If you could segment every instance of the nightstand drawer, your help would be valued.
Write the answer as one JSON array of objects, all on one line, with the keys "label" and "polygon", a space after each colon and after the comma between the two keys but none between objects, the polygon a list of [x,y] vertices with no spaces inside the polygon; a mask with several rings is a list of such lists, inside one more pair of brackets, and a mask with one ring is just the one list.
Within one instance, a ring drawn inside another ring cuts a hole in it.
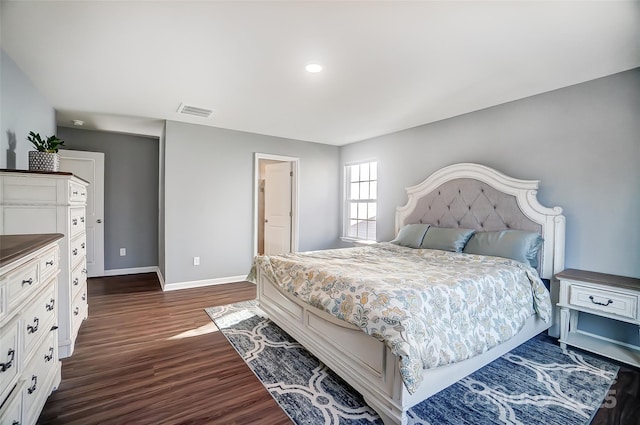
[{"label": "nightstand drawer", "polygon": [[578,284],[571,284],[569,290],[569,305],[574,306],[581,307],[608,313],[636,320],[637,318],[638,295],[622,293],[610,290],[602,290],[587,286],[583,286]]}]

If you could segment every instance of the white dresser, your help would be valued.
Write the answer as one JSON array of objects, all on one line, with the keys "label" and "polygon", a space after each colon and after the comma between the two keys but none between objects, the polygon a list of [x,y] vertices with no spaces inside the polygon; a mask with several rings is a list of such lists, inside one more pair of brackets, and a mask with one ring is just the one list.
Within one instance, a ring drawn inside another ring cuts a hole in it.
[{"label": "white dresser", "polygon": [[86,258],[85,207],[87,199],[87,182],[69,173],[58,172],[54,173],[14,171],[6,170],[0,172],[0,234],[62,233],[64,237],[60,242],[60,273],[58,281],[58,342],[60,359],[71,356],[80,325],[88,314],[86,282]]},{"label": "white dresser", "polygon": [[59,251],[57,241],[62,238],[62,233],[41,235],[16,235],[0,236],[0,424],[17,424],[30,425],[35,424],[50,393],[57,388],[61,380],[61,364],[58,357],[57,340],[57,282],[59,271]]}]

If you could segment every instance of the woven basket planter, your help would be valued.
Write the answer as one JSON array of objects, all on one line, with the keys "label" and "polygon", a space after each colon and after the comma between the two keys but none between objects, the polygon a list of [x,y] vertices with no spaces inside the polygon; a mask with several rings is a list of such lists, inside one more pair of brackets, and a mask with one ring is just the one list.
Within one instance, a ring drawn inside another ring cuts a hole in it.
[{"label": "woven basket planter", "polygon": [[29,151],[29,171],[51,171],[55,172],[59,170],[60,159],[58,153],[54,153],[37,151]]}]

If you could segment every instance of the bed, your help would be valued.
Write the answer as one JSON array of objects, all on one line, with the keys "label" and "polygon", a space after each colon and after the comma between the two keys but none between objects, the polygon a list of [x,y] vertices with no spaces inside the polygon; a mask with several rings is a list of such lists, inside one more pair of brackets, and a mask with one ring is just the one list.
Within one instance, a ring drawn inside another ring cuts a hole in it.
[{"label": "bed", "polygon": [[[519,313],[523,320],[495,343],[452,359],[447,355],[435,356],[430,365],[423,358],[417,360],[399,345],[388,341],[398,341],[398,334],[407,340],[410,333],[407,326],[398,326],[398,320],[388,320],[381,333],[379,326],[373,331],[349,317],[350,322],[336,313],[344,306],[327,307],[327,299],[319,300],[317,294],[327,290],[310,292],[305,303],[299,287],[291,282],[309,278],[309,270],[303,261],[285,271],[291,278],[288,285],[274,271],[257,261],[256,274],[259,306],[270,318],[362,394],[369,405],[379,413],[385,424],[408,424],[408,409],[549,328],[552,322],[551,315]],[[536,198],[539,181],[514,179],[484,165],[464,163],[449,166],[435,172],[423,182],[407,189],[408,203],[397,208],[395,226],[397,235],[409,224],[449,229],[471,229],[484,234],[505,230],[535,233],[543,239],[534,265],[530,266],[512,260],[427,249],[413,250],[388,243],[373,247],[360,247],[306,254],[292,254],[297,258],[320,257],[314,261],[325,266],[328,271],[321,270],[316,274],[324,276],[328,273],[339,277],[340,267],[325,263],[326,257],[336,257],[345,265],[349,255],[363,257],[366,264],[355,273],[363,276],[381,273],[376,267],[383,262],[398,263],[391,270],[402,270],[409,263],[429,261],[435,256],[448,263],[448,268],[473,270],[460,262],[487,263],[487,276],[494,270],[501,275],[512,269],[514,274],[526,274],[532,283],[533,305],[528,308],[536,311],[536,291],[547,297],[534,283],[538,276],[549,280],[564,267],[564,242],[565,220],[560,207],[549,208],[542,206]],[[412,289],[412,281],[408,278],[401,284]],[[393,259],[378,261],[377,255],[389,256]],[[356,297],[359,301],[371,295],[367,292]],[[277,257],[263,259],[263,263],[272,260],[275,264]],[[414,333],[424,336],[425,331],[418,329]],[[393,252],[402,253],[403,257],[393,257]],[[483,274],[477,280],[490,279]]]}]

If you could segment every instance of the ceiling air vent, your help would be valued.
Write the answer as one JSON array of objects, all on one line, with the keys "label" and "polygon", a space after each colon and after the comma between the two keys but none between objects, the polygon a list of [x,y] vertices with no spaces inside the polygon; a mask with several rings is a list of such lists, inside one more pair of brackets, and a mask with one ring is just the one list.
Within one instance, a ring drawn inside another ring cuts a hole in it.
[{"label": "ceiling air vent", "polygon": [[192,106],[181,103],[178,109],[178,113],[190,115],[207,118],[210,117],[214,110]]}]

